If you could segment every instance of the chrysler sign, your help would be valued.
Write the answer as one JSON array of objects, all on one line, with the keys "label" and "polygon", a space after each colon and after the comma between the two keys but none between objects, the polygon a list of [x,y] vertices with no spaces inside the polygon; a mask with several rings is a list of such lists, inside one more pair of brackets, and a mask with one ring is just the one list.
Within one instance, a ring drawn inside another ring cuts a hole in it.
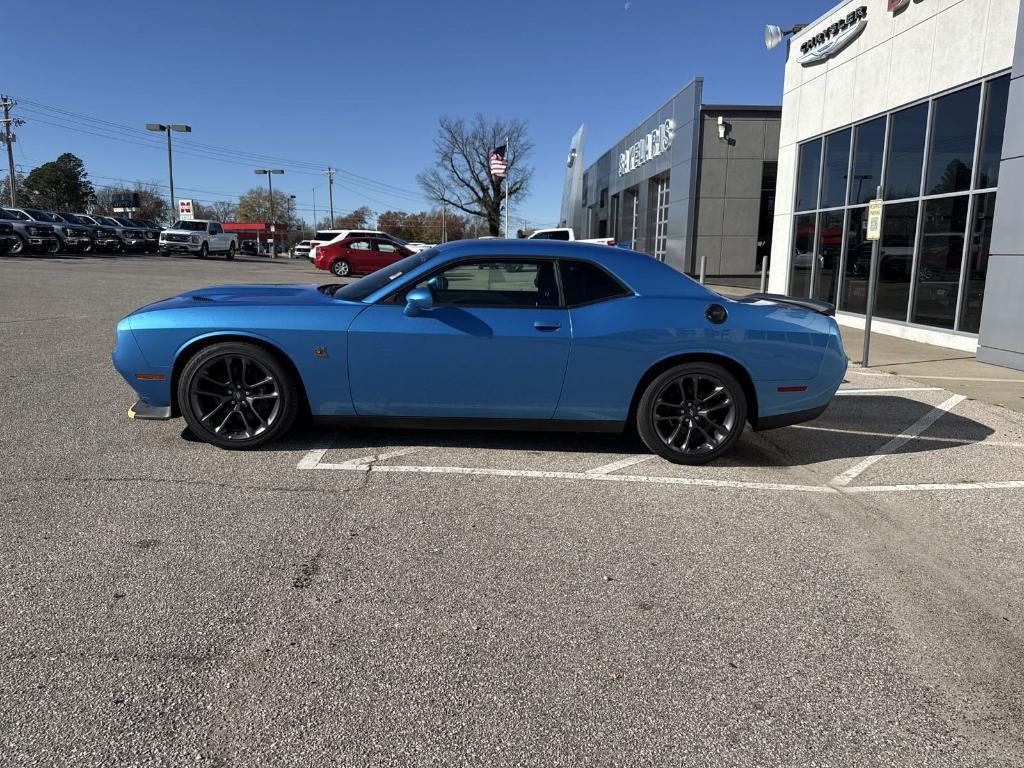
[{"label": "chrysler sign", "polygon": [[795,60],[804,66],[815,63],[833,56],[857,37],[866,25],[867,21],[867,6],[861,6],[842,18],[821,30],[801,44],[800,49],[801,55]]},{"label": "chrysler sign", "polygon": [[669,119],[647,134],[619,155],[618,172],[619,177],[627,174],[663,153],[671,147],[674,136],[674,123],[673,119]]}]

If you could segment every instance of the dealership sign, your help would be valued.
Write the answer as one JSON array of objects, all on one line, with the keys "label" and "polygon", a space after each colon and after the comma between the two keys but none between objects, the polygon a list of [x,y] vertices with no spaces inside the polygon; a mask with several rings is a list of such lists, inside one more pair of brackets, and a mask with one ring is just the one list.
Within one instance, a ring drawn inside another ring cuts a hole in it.
[{"label": "dealership sign", "polygon": [[190,199],[180,199],[178,202],[179,209],[178,214],[180,220],[193,220],[194,216],[193,201]]},{"label": "dealership sign", "polygon": [[821,30],[801,44],[800,49],[801,55],[795,60],[804,66],[824,60],[836,54],[860,34],[867,22],[867,6],[860,6],[842,18]]},{"label": "dealership sign", "polygon": [[619,177],[625,175],[665,152],[671,147],[674,136],[675,125],[673,119],[669,119],[647,134],[619,155],[618,172]]}]

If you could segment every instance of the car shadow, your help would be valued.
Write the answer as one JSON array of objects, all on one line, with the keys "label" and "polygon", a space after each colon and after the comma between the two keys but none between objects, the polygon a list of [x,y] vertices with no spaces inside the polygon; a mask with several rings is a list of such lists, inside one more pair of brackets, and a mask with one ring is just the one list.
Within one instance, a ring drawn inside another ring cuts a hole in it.
[{"label": "car shadow", "polygon": [[[795,466],[869,456],[920,419],[933,411],[934,406],[904,397],[881,395],[837,397],[821,417],[807,424],[756,433],[748,429],[738,442],[734,451],[716,462],[720,466],[751,467]],[[284,438],[268,446],[268,450],[304,452],[323,446],[324,440],[335,434],[336,447],[366,447],[371,453],[391,447],[421,446],[425,448],[491,450],[538,453],[616,454],[639,455],[650,453],[630,427],[620,434],[573,432],[498,430],[384,428],[336,425],[314,422],[298,425]],[[921,439],[911,440],[899,448],[900,453],[919,453],[943,450],[981,442],[994,433],[993,429],[972,419],[953,413],[946,413],[928,428]],[[186,428],[182,435],[185,439],[196,440]]]}]

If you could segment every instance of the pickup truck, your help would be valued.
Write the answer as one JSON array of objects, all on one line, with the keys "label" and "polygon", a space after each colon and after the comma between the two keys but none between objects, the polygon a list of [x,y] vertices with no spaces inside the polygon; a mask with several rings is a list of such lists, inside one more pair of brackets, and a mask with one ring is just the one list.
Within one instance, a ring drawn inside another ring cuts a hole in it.
[{"label": "pickup truck", "polygon": [[611,246],[615,244],[615,240],[611,238],[578,239],[575,235],[573,228],[550,228],[538,230],[530,234],[526,239],[541,239],[565,241],[572,241],[599,244]]},{"label": "pickup truck", "polygon": [[209,255],[217,253],[225,254],[228,260],[233,260],[237,249],[237,234],[224,232],[221,222],[197,219],[176,221],[171,227],[160,232],[159,239],[159,252],[166,256],[173,252],[185,252],[194,254],[197,258],[204,259]]}]

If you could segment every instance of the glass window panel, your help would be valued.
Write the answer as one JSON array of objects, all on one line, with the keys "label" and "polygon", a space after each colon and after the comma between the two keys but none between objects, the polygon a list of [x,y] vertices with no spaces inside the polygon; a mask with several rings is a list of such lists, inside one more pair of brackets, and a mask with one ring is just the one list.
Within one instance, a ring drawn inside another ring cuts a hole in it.
[{"label": "glass window panel", "polygon": [[820,207],[825,208],[845,205],[849,160],[850,140],[851,136],[850,128],[828,135],[825,140],[824,164]]},{"label": "glass window panel", "polygon": [[879,271],[876,292],[876,316],[905,322],[908,308],[918,205],[917,201],[887,205],[883,209],[882,228],[879,258]]},{"label": "glass window panel", "polygon": [[953,329],[967,220],[969,195],[963,195],[925,201],[912,322]]},{"label": "glass window panel", "polygon": [[990,248],[996,192],[974,196],[974,211],[967,250],[966,275],[964,294],[961,305],[961,316],[959,330],[971,333],[979,333],[982,305]]},{"label": "glass window panel", "polygon": [[815,234],[815,214],[804,214],[795,216],[795,223],[792,254],[790,264],[790,282],[789,295],[797,297],[809,297],[810,282],[813,259],[813,250]]},{"label": "glass window panel", "polygon": [[836,303],[836,296],[843,235],[843,211],[833,211],[819,214],[817,235],[818,239],[817,258],[818,267],[813,298],[821,299],[832,303]]},{"label": "glass window panel", "polygon": [[886,121],[884,117],[880,117],[855,127],[855,143],[852,178],[850,188],[850,204],[863,204],[874,198],[876,190],[881,180]]},{"label": "glass window panel", "polygon": [[886,166],[885,199],[894,199],[918,196],[920,192],[920,185],[928,109],[927,102],[894,113],[891,117],[891,122],[888,160]]},{"label": "glass window panel", "polygon": [[947,95],[935,100],[934,104],[926,189],[926,194],[940,194],[968,190],[970,185],[977,125],[980,86],[976,85]]},{"label": "glass window panel", "polygon": [[1010,75],[1005,75],[990,82],[987,87],[986,105],[982,131],[977,184],[978,189],[997,186],[1001,150],[1006,117]]},{"label": "glass window panel", "polygon": [[800,145],[799,156],[796,209],[801,210],[813,209],[817,207],[821,144],[821,138]]},{"label": "glass window panel", "polygon": [[862,314],[866,313],[867,292],[868,284],[867,279],[870,268],[872,242],[866,239],[867,223],[867,208],[850,208],[846,226],[847,251],[844,264],[843,287],[839,302],[839,309]]}]

